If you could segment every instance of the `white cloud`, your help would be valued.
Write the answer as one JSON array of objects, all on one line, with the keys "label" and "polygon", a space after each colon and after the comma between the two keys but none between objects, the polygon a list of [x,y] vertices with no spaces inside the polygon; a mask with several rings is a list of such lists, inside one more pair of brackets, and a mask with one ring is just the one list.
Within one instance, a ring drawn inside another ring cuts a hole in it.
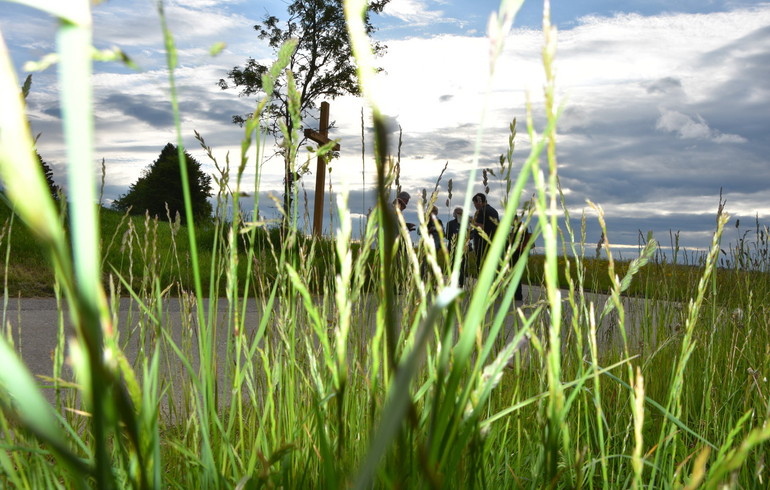
[{"label": "white cloud", "polygon": [[443,15],[443,11],[434,10],[430,10],[424,1],[420,0],[392,0],[383,11],[384,14],[395,17],[407,23],[414,24],[425,24],[439,20]]},{"label": "white cloud", "polygon": [[237,3],[242,3],[241,1],[227,0],[172,0],[167,3],[174,6],[187,7],[195,9],[207,8],[214,7],[218,7],[230,4]]},{"label": "white cloud", "polygon": [[717,132],[713,137],[713,141],[717,143],[746,143],[747,139],[739,135],[733,134],[724,134]]},{"label": "white cloud", "polygon": [[709,140],[718,143],[744,143],[748,140],[739,135],[731,134],[724,134],[709,127],[705,120],[698,114],[694,118],[682,113],[671,110],[663,110],[656,124],[656,129],[676,133],[682,139],[690,139]]}]

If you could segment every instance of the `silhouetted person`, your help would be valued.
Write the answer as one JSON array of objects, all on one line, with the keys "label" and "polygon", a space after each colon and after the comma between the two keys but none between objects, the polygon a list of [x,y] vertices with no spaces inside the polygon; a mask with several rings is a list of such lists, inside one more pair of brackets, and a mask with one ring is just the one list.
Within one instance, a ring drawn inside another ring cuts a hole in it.
[{"label": "silhouetted person", "polygon": [[448,222],[446,226],[445,235],[450,253],[451,257],[457,244],[456,243],[459,238],[459,233],[463,210],[459,207],[456,207],[453,212],[453,219]]},{"label": "silhouetted person", "polygon": [[[408,280],[409,269],[407,252],[406,248],[411,246],[411,241],[408,237],[403,241],[400,232],[396,228],[394,239],[394,253],[392,267],[394,276],[394,284],[396,295],[404,291]],[[410,196],[409,192],[401,191],[393,202],[393,210],[398,214],[404,212],[410,200]],[[407,230],[411,231],[415,229],[415,225],[411,223],[406,223]]]},{"label": "silhouetted person", "polygon": [[[430,213],[427,218],[426,226],[428,234],[422,238],[432,241],[436,252],[437,261],[440,255],[441,247],[441,234],[443,231],[443,223],[438,217],[439,209],[435,206],[433,206]],[[426,282],[430,276],[429,271],[430,269],[428,265],[427,257],[424,257],[424,261],[421,265],[421,275]]]},{"label": "silhouetted person", "polygon": [[462,254],[459,279],[459,287],[463,287],[464,283],[465,271],[466,266],[465,243],[458,244],[459,234],[463,212],[462,207],[456,207],[453,212],[453,219],[447,223],[445,235],[448,245],[450,264],[450,268],[456,252]]},{"label": "silhouetted person", "polygon": [[[397,198],[393,201],[394,208],[398,208],[402,213],[406,208],[410,199],[410,195],[407,191],[403,191],[398,194]],[[411,232],[416,228],[414,224],[406,222],[407,230]]]},{"label": "silhouetted person", "polygon": [[476,210],[474,217],[474,226],[471,232],[471,238],[476,255],[477,267],[477,273],[480,272],[488,249],[488,242],[484,239],[479,230],[483,230],[490,242],[493,238],[499,222],[499,215],[497,211],[487,203],[486,197],[484,193],[479,193],[474,196],[472,201]]},{"label": "silhouetted person", "polygon": [[441,248],[441,239],[440,235],[443,230],[443,223],[438,216],[439,211],[437,207],[433,206],[430,214],[428,218],[427,228],[430,236],[433,240],[437,253]]},{"label": "silhouetted person", "polygon": [[[525,250],[531,239],[532,235],[527,227],[525,228],[521,216],[515,216],[509,239],[509,243],[511,246],[516,245],[516,246],[511,258],[511,268],[513,268],[520,258],[524,254]],[[515,300],[522,302],[523,298],[522,284],[520,280],[515,292]],[[516,243],[516,238],[520,231],[521,230],[520,242]]]}]

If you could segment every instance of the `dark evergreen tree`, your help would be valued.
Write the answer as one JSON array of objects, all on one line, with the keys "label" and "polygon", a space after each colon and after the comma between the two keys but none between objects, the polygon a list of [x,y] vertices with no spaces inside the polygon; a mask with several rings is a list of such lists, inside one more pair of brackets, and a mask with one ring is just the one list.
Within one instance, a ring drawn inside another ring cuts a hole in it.
[{"label": "dark evergreen tree", "polygon": [[[52,197],[57,200],[62,189],[55,182],[53,178],[53,172],[49,165],[44,161],[38,151],[36,149],[36,155],[44,175]],[[32,76],[31,74],[27,76],[21,90],[21,94],[25,102],[29,95],[32,81]],[[37,141],[36,137],[35,141]]]},{"label": "dark evergreen tree", "polygon": [[36,155],[40,164],[52,197],[55,199],[58,199],[61,189],[55,182],[53,178],[53,172],[49,165],[43,160],[40,154],[36,150]]},{"label": "dark evergreen tree", "polygon": [[[141,177],[129,188],[128,192],[115,201],[112,206],[117,210],[124,211],[131,209],[131,214],[143,214],[147,211],[162,220],[167,220],[166,203],[172,219],[179,213],[183,221],[186,221],[180,168],[177,147],[169,142],[161,152],[157,160],[144,170]],[[206,220],[210,218],[212,213],[212,206],[208,199],[211,195],[211,176],[201,171],[201,164],[186,152],[184,153],[187,165],[193,215],[196,220]]]}]

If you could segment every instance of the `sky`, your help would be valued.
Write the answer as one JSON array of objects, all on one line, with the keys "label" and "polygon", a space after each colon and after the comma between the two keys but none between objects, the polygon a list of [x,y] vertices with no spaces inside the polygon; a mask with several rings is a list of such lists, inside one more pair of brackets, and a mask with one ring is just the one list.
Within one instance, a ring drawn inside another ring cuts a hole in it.
[{"label": "sky", "polygon": [[[670,257],[674,234],[682,247],[697,250],[709,246],[721,193],[732,218],[724,242],[734,242],[758,223],[767,227],[770,210],[770,2],[733,0],[552,0],[551,15],[558,32],[556,63],[557,101],[563,112],[557,126],[558,171],[569,211],[579,232],[581,215],[586,214],[586,242],[594,245],[602,234],[588,200],[603,207],[610,241],[622,253],[633,256],[641,237],[652,231]],[[504,186],[499,174],[499,156],[507,152],[511,120],[518,120],[512,168],[519,170],[531,148],[525,122],[527,101],[531,102],[535,131],[543,131],[542,1],[524,1],[489,84],[486,24],[499,3],[492,0],[392,0],[382,14],[371,18],[388,52],[380,59],[380,107],[388,117],[394,156],[400,127],[401,186],[413,196],[406,217],[414,221],[417,198],[425,188],[430,195],[443,168],[447,168],[438,184],[440,216],[446,224],[453,208],[463,202],[483,114],[479,167],[489,169],[490,204],[501,210]],[[160,24],[153,0],[109,0],[93,7],[95,48],[120,47],[141,69],[136,71],[115,62],[96,62],[93,76],[97,171],[105,159],[104,204],[121,196],[168,142],[176,142]],[[184,146],[211,174],[217,171],[194,137],[194,130],[202,135],[220,164],[237,156],[244,130],[231,123],[231,115],[251,112],[257,101],[217,87],[218,80],[251,57],[267,62],[273,57],[270,48],[256,36],[252,26],[268,14],[286,18],[284,0],[166,0],[165,9],[178,47],[180,63],[176,70]],[[338,138],[342,149],[327,178],[333,194],[347,188],[353,217],[359,222],[373,204],[374,163],[371,157],[371,125],[363,99],[348,96],[331,100],[332,138]],[[42,157],[52,166],[57,182],[67,187],[55,67],[34,73],[27,111]],[[15,3],[0,2],[0,28],[22,82],[26,76],[25,65],[54,51],[55,19]],[[274,158],[262,161],[261,211],[267,219],[277,216],[277,205],[268,195],[281,199],[283,163]],[[311,216],[315,172],[304,176],[302,196],[307,192]],[[470,187],[472,193],[484,191],[480,173]],[[226,49],[212,57],[208,48],[223,41]],[[453,182],[452,201],[446,206],[448,179]],[[327,214],[324,232],[335,225]],[[535,189],[529,183],[524,196],[531,196]],[[362,108],[365,128],[362,159]],[[313,128],[318,122],[310,118],[304,122]],[[248,171],[249,187],[255,171]]]}]

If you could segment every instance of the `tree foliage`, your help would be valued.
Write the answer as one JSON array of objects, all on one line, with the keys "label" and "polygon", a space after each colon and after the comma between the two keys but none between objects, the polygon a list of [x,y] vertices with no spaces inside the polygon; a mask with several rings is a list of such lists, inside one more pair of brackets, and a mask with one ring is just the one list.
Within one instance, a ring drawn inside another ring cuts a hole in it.
[{"label": "tree foliage", "polygon": [[[284,21],[273,15],[266,15],[261,23],[254,26],[259,38],[267,41],[275,57],[284,43],[291,38],[297,39],[297,46],[289,61],[288,67],[294,78],[298,94],[299,118],[304,119],[322,97],[333,99],[346,94],[358,95],[360,91],[344,14],[343,0],[291,0],[287,7],[288,20]],[[284,73],[274,84],[271,102],[266,108],[261,121],[263,129],[278,139],[283,133],[289,140],[298,128],[290,112],[287,77]],[[250,57],[243,67],[234,67],[227,75],[227,79],[219,79],[221,89],[238,88],[242,97],[263,93],[263,77],[271,66]],[[285,217],[290,215],[292,188],[296,180],[289,154],[284,153],[284,205]],[[369,35],[376,30],[369,18],[371,13],[380,13],[390,0],[372,0],[367,7],[365,23]],[[233,115],[233,122],[242,124],[253,114]],[[380,43],[374,42],[373,47],[375,54],[381,54],[386,47]],[[281,146],[285,149],[299,142],[287,141]]]},{"label": "tree foliage", "polygon": [[[298,43],[288,67],[294,75],[300,95],[300,115],[304,118],[308,111],[316,107],[316,101],[321,97],[333,98],[347,94],[359,95],[359,90],[351,48],[345,20],[342,0],[292,0],[287,7],[288,19],[284,22],[274,15],[266,15],[261,23],[254,26],[259,38],[267,41],[275,55],[286,40],[296,38]],[[263,90],[262,77],[269,69],[269,64],[249,58],[243,67],[235,67],[226,75],[229,80],[220,79],[219,84],[222,89],[239,88],[242,96],[256,95]],[[273,134],[278,134],[280,121],[284,121],[288,129],[292,130],[292,122],[288,109],[288,99],[285,88],[286,80],[284,75],[274,86],[272,105],[268,107],[265,129]],[[371,1],[368,7],[366,22],[368,32],[373,33],[375,29],[369,20],[369,13],[380,13],[389,0]],[[249,115],[233,115],[233,122],[243,123]],[[374,43],[375,53],[382,53],[386,47],[379,43]]]},{"label": "tree foliage", "polygon": [[[53,178],[53,171],[49,165],[45,162],[39,152],[35,149],[36,156],[39,163],[52,197],[56,200],[62,190],[61,187],[56,184]],[[32,76],[30,73],[26,78],[21,88],[21,95],[25,102],[30,93],[32,82]],[[38,134],[34,141],[37,142],[37,138],[41,135]],[[29,126],[29,121],[26,122]]]},{"label": "tree foliage", "polygon": [[[147,211],[162,220],[167,220],[167,213],[173,220],[177,212],[185,221],[185,213],[183,191],[177,147],[169,142],[161,152],[157,160],[147,167],[137,181],[129,187],[129,191],[114,202],[112,206],[115,210],[126,211],[130,209],[130,214],[143,214]],[[198,220],[210,219],[212,212],[212,206],[208,199],[211,195],[211,176],[201,171],[201,164],[186,152],[184,154],[188,171],[192,207],[194,218]],[[166,208],[168,204],[168,214]]]},{"label": "tree foliage", "polygon": [[53,178],[53,171],[49,165],[43,160],[40,154],[36,150],[36,155],[40,165],[50,192],[52,197],[57,200],[60,192],[61,192],[61,188],[56,184]]}]

